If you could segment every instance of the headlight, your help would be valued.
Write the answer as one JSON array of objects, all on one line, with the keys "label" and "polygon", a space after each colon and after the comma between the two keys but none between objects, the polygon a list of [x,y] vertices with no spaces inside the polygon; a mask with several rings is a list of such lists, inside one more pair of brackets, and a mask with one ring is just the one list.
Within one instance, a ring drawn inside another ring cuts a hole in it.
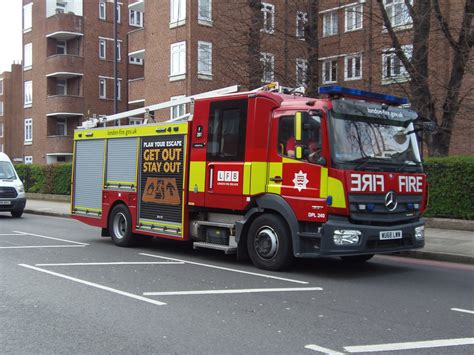
[{"label": "headlight", "polygon": [[424,240],[424,234],[425,228],[424,226],[420,226],[415,228],[415,236],[416,240]]},{"label": "headlight", "polygon": [[335,244],[339,246],[348,245],[355,245],[359,243],[361,234],[363,234],[358,230],[335,230],[334,232],[333,239]]},{"label": "headlight", "polygon": [[22,184],[20,185],[18,185],[17,188],[18,193],[23,193],[25,192],[24,185]]}]

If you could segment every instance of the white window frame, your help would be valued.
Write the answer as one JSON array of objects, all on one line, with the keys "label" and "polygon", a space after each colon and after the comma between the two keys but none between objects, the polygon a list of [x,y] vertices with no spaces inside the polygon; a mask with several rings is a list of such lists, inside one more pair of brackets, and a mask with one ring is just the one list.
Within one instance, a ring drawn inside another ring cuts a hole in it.
[{"label": "white window frame", "polygon": [[[296,85],[297,87],[306,86],[307,73],[308,65],[308,60],[300,58],[296,58],[296,68],[295,79]],[[300,74],[302,74],[302,77],[300,77]]]},{"label": "white window frame", "polygon": [[29,3],[29,4],[23,6],[23,33],[28,32],[32,30],[32,9],[33,3]]},{"label": "white window frame", "polygon": [[117,41],[116,54],[117,52],[117,61],[121,61],[121,42],[119,41]]},{"label": "white window frame", "polygon": [[[198,41],[198,75],[212,76],[212,66],[213,62],[212,57],[213,53],[212,46],[211,42],[202,41]],[[205,60],[209,60],[206,63]]]},{"label": "white window frame", "polygon": [[[104,60],[106,59],[107,49],[106,40],[104,39],[99,39],[99,59],[103,59]],[[103,47],[103,56],[102,53],[102,48],[100,47]]]},{"label": "white window frame", "polygon": [[[178,42],[170,45],[170,81],[181,80],[185,78],[186,72],[186,41]],[[177,55],[177,62],[175,59]]]},{"label": "white window frame", "polygon": [[106,20],[106,13],[107,15],[106,6],[106,2],[104,0],[100,0],[99,3],[99,19],[104,20]]},{"label": "white window frame", "polygon": [[273,34],[274,33],[275,25],[275,5],[273,4],[262,2],[261,4],[261,8],[263,19],[263,27],[261,31],[269,34]]},{"label": "white window frame", "polygon": [[117,81],[117,100],[121,100],[121,81],[119,78]]},{"label": "white window frame", "polygon": [[[404,0],[392,0],[393,3],[387,4],[387,0],[383,0],[383,4],[393,29],[398,30],[407,29],[413,27],[413,20],[406,5]],[[397,18],[397,14],[403,18],[403,14],[406,14],[405,18],[399,23],[395,23],[395,19]],[[397,7],[404,9],[399,12],[395,12]],[[410,0],[410,2],[413,6],[413,0]],[[386,30],[385,25],[384,28]]]},{"label": "white window frame", "polygon": [[323,37],[327,37],[335,35],[337,35],[338,31],[339,19],[339,14],[337,10],[336,11],[332,11],[323,14]]},{"label": "white window frame", "polygon": [[[57,40],[56,43],[56,53],[61,55],[67,55],[67,41],[65,40]],[[63,48],[63,53],[58,53],[58,48]]]},{"label": "white window frame", "polygon": [[2,77],[0,80],[0,95],[3,95],[4,91],[4,80]]},{"label": "white window frame", "polygon": [[[403,64],[396,54],[394,48],[390,48],[383,51],[382,56],[382,84],[389,84],[402,82],[409,81],[410,77],[408,72]],[[399,72],[398,74],[388,76],[388,61],[393,62],[394,60],[398,62],[397,65]],[[403,45],[402,49],[409,60],[411,60],[413,49],[413,45],[409,44],[410,45]]]},{"label": "white window frame", "polygon": [[3,138],[4,136],[4,123],[2,123],[4,122],[0,123],[0,138]]},{"label": "white window frame", "polygon": [[[56,121],[56,135],[61,136],[67,136],[67,119],[63,118],[64,119],[58,118]],[[63,134],[58,134],[58,130],[60,122],[61,123],[63,123]]]},{"label": "white window frame", "polygon": [[105,78],[99,78],[99,98],[102,99],[106,99],[107,97],[107,83]]},{"label": "white window frame", "polygon": [[0,116],[3,116],[4,114],[4,105],[3,101],[0,101]]},{"label": "white window frame", "polygon": [[30,70],[32,67],[33,62],[32,43],[28,43],[24,45],[24,64],[23,66],[24,70]]},{"label": "white window frame", "polygon": [[31,144],[33,140],[33,122],[32,118],[26,118],[24,121],[24,143],[27,144]]},{"label": "white window frame", "polygon": [[274,81],[274,77],[275,59],[274,55],[271,53],[260,53],[260,62],[261,60],[263,66],[262,83],[270,83]]},{"label": "white window frame", "polygon": [[129,25],[135,27],[143,27],[143,13],[139,11],[131,10],[130,8],[129,13]]},{"label": "white window frame", "polygon": [[[359,30],[363,28],[363,5],[364,4],[360,3],[355,5],[346,7],[345,10],[345,32],[351,32]],[[351,27],[349,27],[349,21],[353,22]],[[357,21],[359,16],[360,16],[360,22]]]},{"label": "white window frame", "polygon": [[[170,107],[170,119],[174,119],[175,118],[180,117],[186,114],[186,104],[179,104],[181,105],[177,105]],[[172,101],[184,98],[187,96],[185,95],[181,95],[177,96],[174,96],[170,97],[170,101]]]},{"label": "white window frame", "polygon": [[27,164],[33,164],[33,157],[31,156],[24,156],[24,163]]},{"label": "white window frame", "polygon": [[[198,0],[198,23],[201,24],[208,25],[212,25],[212,0]],[[204,15],[201,14],[204,13]]]},{"label": "white window frame", "polygon": [[[336,59],[331,59],[323,61],[322,66],[322,83],[324,84],[337,83],[338,60]],[[329,64],[329,77],[330,78],[326,77],[326,68]],[[335,69],[336,71],[335,78],[333,78],[333,64],[335,64]]]},{"label": "white window frame", "polygon": [[25,81],[24,84],[24,107],[31,107],[33,102],[33,86],[32,81]]},{"label": "white window frame", "polygon": [[170,0],[170,21],[169,25],[170,27],[171,28],[179,26],[184,25],[186,20],[186,0]]},{"label": "white window frame", "polygon": [[144,119],[142,118],[129,118],[129,125],[139,125],[143,124]]},{"label": "white window frame", "polygon": [[[296,37],[300,39],[305,39],[305,29],[308,19],[307,13],[306,12],[298,11],[296,15]],[[299,27],[302,26],[301,28]]]},{"label": "white window frame", "polygon": [[[362,72],[363,68],[362,64],[363,62],[361,53],[359,53],[355,54],[349,55],[344,58],[344,81],[358,80],[362,79]],[[357,61],[356,63],[357,58],[359,61],[359,75],[355,75],[357,67]],[[349,76],[350,73],[352,73],[352,76]]]},{"label": "white window frame", "polygon": [[121,15],[122,11],[121,10],[122,6],[121,4],[117,4],[116,10],[117,14],[117,23],[121,23]]},{"label": "white window frame", "polygon": [[143,60],[142,58],[132,57],[134,56],[129,56],[129,62],[130,64],[139,65],[143,65]]}]

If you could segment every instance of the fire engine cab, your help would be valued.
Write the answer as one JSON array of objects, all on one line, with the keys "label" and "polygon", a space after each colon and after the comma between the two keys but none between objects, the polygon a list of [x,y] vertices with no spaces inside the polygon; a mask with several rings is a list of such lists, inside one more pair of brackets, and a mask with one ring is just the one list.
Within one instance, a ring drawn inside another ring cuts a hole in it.
[{"label": "fire engine cab", "polygon": [[[102,236],[111,236],[117,246],[132,246],[140,235],[192,242],[195,248],[210,248],[249,257],[258,268],[278,270],[288,266],[294,258],[312,258],[322,256],[338,256],[347,261],[362,262],[379,253],[390,253],[424,247],[424,222],[421,216],[427,204],[427,186],[414,129],[417,113],[402,107],[409,102],[403,98],[334,86],[320,88],[318,99],[287,93],[276,85],[248,92],[232,92],[221,90],[88,121],[75,132],[72,210],[73,218],[102,229]],[[133,126],[93,127],[101,124],[169,107],[188,102],[193,108],[193,114],[171,121]]]}]

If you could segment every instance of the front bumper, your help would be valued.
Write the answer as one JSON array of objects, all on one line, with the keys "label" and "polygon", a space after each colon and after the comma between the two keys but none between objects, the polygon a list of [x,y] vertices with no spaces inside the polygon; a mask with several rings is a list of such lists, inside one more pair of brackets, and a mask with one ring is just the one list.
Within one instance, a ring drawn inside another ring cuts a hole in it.
[{"label": "front bumper", "polygon": [[[409,223],[391,226],[381,226],[363,225],[351,223],[348,218],[336,216],[332,216],[323,226],[321,230],[321,239],[319,252],[321,256],[342,256],[368,254],[389,253],[415,249],[424,247],[425,242],[424,239],[419,240],[415,238],[415,228],[425,225],[423,218],[416,222]],[[361,232],[360,239],[358,243],[354,245],[336,245],[333,238],[335,230],[357,230]],[[402,231],[402,239],[380,240],[380,231]]]},{"label": "front bumper", "polygon": [[24,209],[26,205],[26,198],[15,198],[13,199],[0,199],[0,201],[5,201],[9,201],[9,204],[4,204],[0,202],[0,212],[5,211],[11,211],[16,210],[14,211],[24,210]]}]

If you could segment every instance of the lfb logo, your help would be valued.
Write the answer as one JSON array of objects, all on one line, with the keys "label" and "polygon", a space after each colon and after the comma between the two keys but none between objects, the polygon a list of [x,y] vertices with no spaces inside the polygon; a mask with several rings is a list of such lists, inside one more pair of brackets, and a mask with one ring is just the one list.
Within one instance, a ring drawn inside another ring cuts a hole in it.
[{"label": "lfb logo", "polygon": [[238,182],[239,180],[239,172],[237,171],[218,171],[217,180],[220,182]]}]

